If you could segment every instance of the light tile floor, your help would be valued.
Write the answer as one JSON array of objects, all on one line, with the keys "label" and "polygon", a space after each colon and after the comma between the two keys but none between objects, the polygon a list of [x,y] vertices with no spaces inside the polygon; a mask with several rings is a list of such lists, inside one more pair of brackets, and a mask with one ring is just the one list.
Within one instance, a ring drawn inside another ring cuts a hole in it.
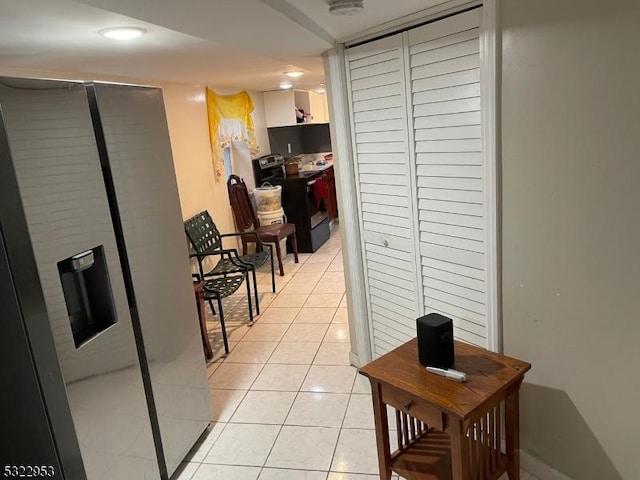
[{"label": "light tile floor", "polygon": [[[295,264],[291,254],[286,257],[284,277],[276,276],[277,294],[272,293],[269,269],[264,269],[258,274],[261,313],[254,326],[248,327],[246,296],[241,292],[225,300],[224,306],[231,353],[225,357],[217,317],[208,316],[209,332],[215,356],[207,365],[214,420],[173,478],[177,480],[367,480],[379,479],[371,397],[368,383],[349,363],[350,346],[339,230],[335,229],[329,241],[313,254],[300,254],[300,264]],[[532,476],[523,473],[522,480],[534,480]]]}]

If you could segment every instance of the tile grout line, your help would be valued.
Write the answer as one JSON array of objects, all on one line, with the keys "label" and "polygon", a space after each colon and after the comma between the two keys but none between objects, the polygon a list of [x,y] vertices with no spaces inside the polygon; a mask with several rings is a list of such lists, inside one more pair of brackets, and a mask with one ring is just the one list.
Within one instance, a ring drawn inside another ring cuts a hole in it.
[{"label": "tile grout line", "polygon": [[331,468],[332,468],[335,457],[343,430],[344,423],[351,401],[352,394],[356,379],[357,379],[357,372],[355,377],[350,390],[346,409],[342,419],[338,434],[338,437],[336,441],[336,445],[334,446],[334,450],[329,464],[329,468],[327,474],[327,479],[332,471]]}]

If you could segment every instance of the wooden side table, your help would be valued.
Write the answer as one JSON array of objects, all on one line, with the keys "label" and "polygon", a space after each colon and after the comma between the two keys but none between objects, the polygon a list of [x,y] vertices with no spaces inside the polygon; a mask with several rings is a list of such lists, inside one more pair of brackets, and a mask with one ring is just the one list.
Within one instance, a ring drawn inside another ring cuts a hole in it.
[{"label": "wooden side table", "polygon": [[[467,383],[459,383],[428,372],[418,361],[417,339],[414,339],[361,368],[360,373],[368,377],[371,383],[380,473],[380,480],[389,480],[393,471],[410,480],[495,480],[507,471],[510,480],[519,480],[519,390],[525,373],[531,368],[531,364],[460,342],[455,343],[455,368],[467,374]],[[398,449],[391,453],[386,404],[395,409]],[[506,454],[502,454],[503,428],[506,445]]]},{"label": "wooden side table", "polygon": [[204,293],[203,289],[205,282],[201,281],[193,281],[194,290],[200,326],[201,334],[205,356],[209,360],[213,358],[213,353],[207,331]]}]

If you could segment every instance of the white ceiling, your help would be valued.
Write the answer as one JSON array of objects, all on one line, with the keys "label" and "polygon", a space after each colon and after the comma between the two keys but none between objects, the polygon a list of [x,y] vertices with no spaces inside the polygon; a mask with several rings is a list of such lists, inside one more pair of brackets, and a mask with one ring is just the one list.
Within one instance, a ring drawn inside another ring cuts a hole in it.
[{"label": "white ceiling", "polygon": [[[341,17],[330,15],[325,0],[13,0],[1,0],[0,6],[0,72],[15,69],[31,69],[78,73],[89,78],[116,76],[152,81],[166,81],[234,87],[266,91],[276,89],[279,82],[285,79],[283,71],[296,68],[306,72],[302,78],[293,81],[295,88],[306,89],[316,88],[324,81],[320,53],[332,47],[332,38],[339,39],[429,7],[440,0],[365,0],[365,11],[357,17]],[[136,41],[120,42],[107,39],[97,34],[98,30],[122,25],[146,27],[148,33]]]},{"label": "white ceiling", "polygon": [[439,4],[445,3],[446,0],[364,0],[364,9],[360,14],[353,16],[342,16],[330,14],[325,0],[285,0],[290,4],[301,11],[320,25],[334,38],[340,40],[384,23],[422,11]]}]

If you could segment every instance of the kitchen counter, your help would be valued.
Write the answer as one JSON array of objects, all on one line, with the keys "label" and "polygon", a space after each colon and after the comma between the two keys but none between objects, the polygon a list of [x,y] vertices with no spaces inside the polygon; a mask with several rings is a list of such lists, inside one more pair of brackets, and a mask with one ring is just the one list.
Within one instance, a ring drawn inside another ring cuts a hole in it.
[{"label": "kitchen counter", "polygon": [[285,174],[285,180],[302,180],[311,179],[318,176],[327,170],[333,167],[333,162],[327,162],[327,164],[321,166],[313,165],[311,168],[307,166],[303,167],[299,170],[298,174],[293,175]]}]

